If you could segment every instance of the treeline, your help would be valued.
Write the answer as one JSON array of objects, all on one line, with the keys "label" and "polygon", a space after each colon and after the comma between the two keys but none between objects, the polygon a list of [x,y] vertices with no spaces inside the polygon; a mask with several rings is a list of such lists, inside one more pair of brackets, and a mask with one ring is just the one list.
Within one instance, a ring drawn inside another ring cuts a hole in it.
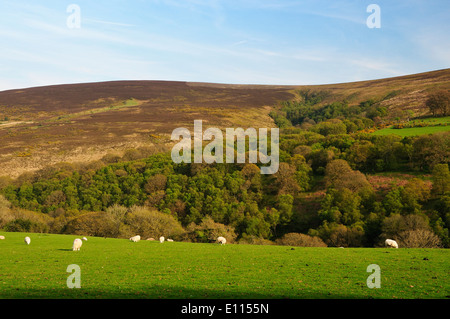
[{"label": "treeline", "polygon": [[[394,97],[400,92],[393,91],[381,97],[375,98],[371,98],[358,104],[350,104],[348,99],[326,103],[327,98],[331,96],[330,92],[326,91],[298,90],[299,99],[280,102],[278,106],[269,114],[274,120],[278,127],[283,128],[294,126],[309,129],[316,124],[332,119],[338,119],[342,120],[346,127],[346,133],[350,133],[360,131],[391,122],[395,119],[396,125],[400,121],[408,121],[413,115],[413,111],[403,111],[397,110],[393,113],[388,112],[387,107],[383,106],[382,102]],[[434,116],[445,116],[449,114],[450,104],[450,90],[438,89],[428,94],[428,96],[422,108]]]},{"label": "treeline", "polygon": [[379,99],[371,99],[362,102],[357,105],[350,105],[348,100],[336,101],[329,103],[323,103],[331,94],[327,91],[322,91],[300,90],[298,93],[300,100],[284,101],[274,110],[269,114],[274,120],[278,127],[283,128],[294,126],[298,126],[302,128],[307,129],[313,125],[327,120],[340,118],[345,122],[347,131],[342,133],[350,133],[372,127],[374,126],[375,122],[379,122],[381,118],[386,117],[388,114],[386,107],[380,105],[380,102],[395,96],[398,92],[394,91]]},{"label": "treeline", "polygon": [[[141,159],[111,163],[111,156],[81,167],[70,164],[60,164],[20,178],[3,186],[1,192],[10,204],[9,213],[15,212],[16,219],[0,214],[0,227],[9,230],[33,230],[117,237],[125,237],[138,230],[143,232],[165,216],[171,220],[171,228],[178,229],[174,234],[187,240],[204,241],[210,239],[207,223],[226,228],[232,240],[263,243],[283,240],[285,234],[302,233],[311,243],[315,239],[330,246],[376,246],[386,237],[397,239],[404,245],[421,246],[449,246],[450,210],[450,175],[448,170],[450,138],[449,132],[410,138],[364,134],[342,134],[332,129],[324,131],[317,125],[314,132],[293,128],[282,130],[280,146],[280,164],[278,172],[272,175],[262,175],[256,164],[174,164],[169,154],[157,154]],[[430,182],[416,177],[403,186],[390,186],[386,189],[376,190],[368,181],[365,172],[388,172],[394,170],[416,171],[430,174]],[[317,203],[308,202],[307,196],[317,191],[324,192]],[[327,122],[332,127],[345,125],[339,119]],[[33,220],[28,211],[39,212],[39,221]],[[122,207],[122,213],[111,213],[112,207]],[[148,236],[156,236],[158,231],[148,232]],[[430,238],[427,243],[420,242],[424,238]],[[148,226],[139,228],[140,223]]]},{"label": "treeline", "polygon": [[[129,149],[122,157],[108,154],[101,160],[83,165],[63,163],[43,169],[33,174],[25,174],[13,181],[4,176],[0,181],[0,228],[12,231],[37,231],[126,238],[138,233],[145,237],[172,236],[179,240],[207,242],[219,234],[225,234],[230,242],[240,242],[266,244],[273,243],[307,246],[371,247],[380,245],[386,237],[395,239],[404,247],[450,247],[450,209],[450,132],[403,138],[396,135],[379,136],[363,132],[387,115],[386,109],[380,106],[380,101],[395,96],[395,90],[381,99],[372,99],[350,107],[346,101],[323,104],[329,96],[328,92],[299,91],[300,101],[287,101],[270,114],[280,128],[280,163],[278,172],[272,175],[260,174],[260,166],[253,164],[174,164],[168,152],[145,149]],[[368,181],[368,174],[379,174],[384,172],[407,172],[418,177],[409,179],[400,185],[387,183],[378,189]]]}]

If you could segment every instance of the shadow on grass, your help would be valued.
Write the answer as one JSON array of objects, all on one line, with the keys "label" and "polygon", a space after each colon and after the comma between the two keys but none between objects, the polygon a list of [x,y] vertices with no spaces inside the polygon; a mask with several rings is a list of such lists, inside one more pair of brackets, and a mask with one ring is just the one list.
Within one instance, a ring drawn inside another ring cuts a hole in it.
[{"label": "shadow on grass", "polygon": [[109,290],[108,287],[97,288],[83,288],[83,283],[81,283],[81,288],[48,288],[38,289],[34,288],[26,289],[10,289],[2,291],[0,299],[129,299],[141,299],[164,300],[176,299],[189,300],[196,300],[200,299],[204,300],[239,299],[293,300],[308,299],[367,299],[367,296],[359,296],[340,294],[332,294],[319,291],[294,291],[290,290],[282,291],[271,291],[266,293],[254,292],[232,291],[224,289],[196,289],[170,286],[144,287],[111,287]]}]

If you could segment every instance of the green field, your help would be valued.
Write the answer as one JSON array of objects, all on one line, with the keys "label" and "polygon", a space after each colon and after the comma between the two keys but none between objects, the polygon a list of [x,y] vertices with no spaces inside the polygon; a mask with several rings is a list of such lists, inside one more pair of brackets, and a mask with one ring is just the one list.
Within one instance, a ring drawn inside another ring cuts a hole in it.
[{"label": "green field", "polygon": [[418,119],[408,122],[417,125],[431,125],[429,126],[420,126],[408,128],[396,129],[391,127],[382,129],[374,132],[373,135],[385,135],[396,134],[403,137],[410,136],[416,136],[420,135],[431,134],[439,132],[450,131],[450,118],[448,115],[447,117]]},{"label": "green field", "polygon": [[[170,242],[141,241],[136,243],[123,239],[110,239],[90,237],[78,253],[71,250],[73,240],[76,236],[66,235],[12,233],[0,232],[7,238],[0,241],[0,298],[162,298],[212,298],[383,298],[450,298],[449,272],[450,268],[450,251],[445,249],[329,248],[306,248],[281,246],[229,245]],[[369,274],[366,270],[369,264],[378,264],[381,271],[381,288],[369,289],[365,283]],[[72,274],[65,271],[70,264],[79,265],[81,272],[81,288],[67,288],[67,279]],[[31,244],[27,245],[22,241],[26,235],[31,236]]]},{"label": "green field", "polygon": [[386,135],[395,134],[403,137],[408,136],[416,136],[420,135],[431,134],[439,132],[450,131],[450,126],[426,126],[428,127],[423,127],[405,128],[401,129],[387,128],[376,131],[372,134],[377,135]]}]

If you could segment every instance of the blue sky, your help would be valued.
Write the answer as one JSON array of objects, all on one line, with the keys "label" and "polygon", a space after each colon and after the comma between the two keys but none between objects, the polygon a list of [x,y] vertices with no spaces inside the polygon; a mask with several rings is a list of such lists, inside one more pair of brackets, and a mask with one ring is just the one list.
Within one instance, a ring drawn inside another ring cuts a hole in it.
[{"label": "blue sky", "polygon": [[[0,90],[55,84],[120,80],[170,80],[246,84],[325,84],[374,79],[436,70],[450,67],[450,1],[446,0],[326,0],[140,0],[99,0],[41,1],[1,0],[0,5]],[[381,28],[368,28],[366,21],[371,13],[366,12],[367,6],[373,3],[379,5],[381,12]],[[72,3],[80,8],[81,28],[69,28],[66,22],[71,13],[65,10]]]}]

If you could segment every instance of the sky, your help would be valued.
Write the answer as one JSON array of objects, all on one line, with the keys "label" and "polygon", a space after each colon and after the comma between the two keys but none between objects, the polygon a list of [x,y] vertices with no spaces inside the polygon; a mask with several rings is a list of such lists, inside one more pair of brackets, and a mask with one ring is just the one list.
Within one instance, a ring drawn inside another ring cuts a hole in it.
[{"label": "sky", "polygon": [[[383,78],[450,68],[450,0],[205,0],[68,0],[38,1],[0,0],[0,90],[59,84],[121,80],[166,80],[242,84],[265,84],[298,85],[339,83]],[[370,4],[377,4],[378,10],[367,10]],[[380,23],[371,29],[373,22]]]}]

